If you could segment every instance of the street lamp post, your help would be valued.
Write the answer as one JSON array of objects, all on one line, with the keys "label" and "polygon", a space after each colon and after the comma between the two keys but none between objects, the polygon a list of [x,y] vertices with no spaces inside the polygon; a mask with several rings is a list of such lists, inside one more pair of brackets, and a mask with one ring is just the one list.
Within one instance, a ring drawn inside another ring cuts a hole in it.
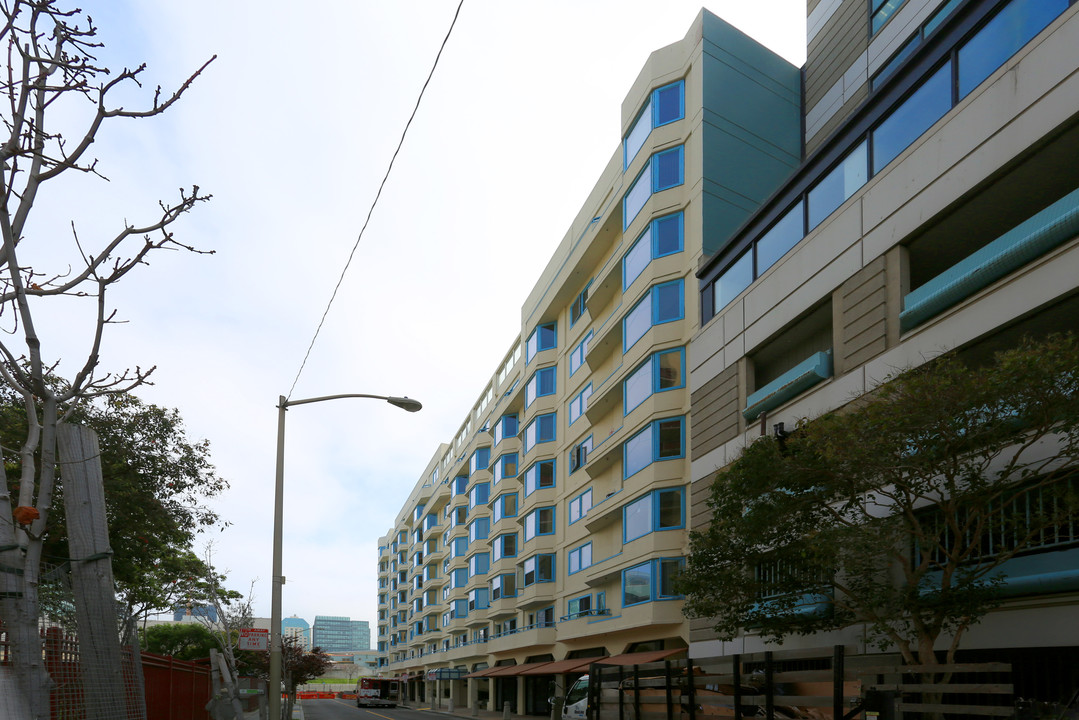
[{"label": "street lamp post", "polygon": [[268,690],[268,715],[271,720],[281,720],[281,699],[282,649],[281,626],[282,621],[281,588],[285,581],[282,575],[282,540],[285,413],[289,407],[293,406],[346,398],[365,398],[382,400],[410,412],[416,412],[422,408],[421,402],[405,397],[384,396],[368,394],[339,394],[294,400],[290,400],[283,396],[279,397],[276,465],[271,596],[271,640]]}]

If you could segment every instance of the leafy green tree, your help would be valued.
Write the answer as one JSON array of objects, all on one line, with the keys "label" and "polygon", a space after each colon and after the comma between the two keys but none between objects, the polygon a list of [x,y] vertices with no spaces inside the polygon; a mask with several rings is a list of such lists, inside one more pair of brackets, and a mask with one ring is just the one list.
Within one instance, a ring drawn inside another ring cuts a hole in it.
[{"label": "leafy green tree", "polygon": [[182,660],[196,660],[209,658],[211,649],[218,649],[218,641],[208,629],[197,623],[177,623],[157,625],[147,628],[144,634],[143,646],[147,651],[176,658]]},{"label": "leafy green tree", "polygon": [[[170,608],[178,602],[196,595],[209,570],[192,549],[197,533],[226,524],[205,502],[227,488],[227,482],[218,476],[210,460],[209,442],[188,440],[179,411],[146,403],[130,393],[119,393],[85,403],[73,411],[70,420],[92,428],[99,436],[113,570],[124,618],[123,634],[129,637],[141,616]],[[69,557],[61,471],[57,478],[48,534],[43,538],[45,558],[57,565]],[[25,403],[9,389],[0,386],[0,440],[5,448],[14,447],[26,432]],[[5,452],[5,465],[14,496],[18,492],[21,458]],[[61,392],[66,383],[50,377],[50,384]]]},{"label": "leafy green tree", "polygon": [[1027,340],[980,366],[968,367],[954,353],[897,374],[870,394],[837,411],[802,423],[788,438],[760,437],[715,478],[709,501],[713,521],[706,529],[691,533],[691,553],[679,582],[689,616],[713,619],[718,636],[728,639],[753,626],[770,640],[863,624],[878,647],[897,649],[910,664],[938,665],[934,647],[946,642],[945,663],[952,663],[965,632],[999,604],[1005,580],[1003,565],[1022,552],[1054,545],[1058,525],[1076,520],[1079,458],[1079,344],[1072,335],[1055,335],[1038,342]]}]

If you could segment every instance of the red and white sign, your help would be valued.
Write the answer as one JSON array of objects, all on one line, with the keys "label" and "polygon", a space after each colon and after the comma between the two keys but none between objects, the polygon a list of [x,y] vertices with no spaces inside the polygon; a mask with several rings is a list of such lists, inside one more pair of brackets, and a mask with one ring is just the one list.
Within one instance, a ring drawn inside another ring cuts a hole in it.
[{"label": "red and white sign", "polygon": [[269,647],[269,629],[245,628],[239,630],[239,634],[238,649],[243,650],[268,651]]}]

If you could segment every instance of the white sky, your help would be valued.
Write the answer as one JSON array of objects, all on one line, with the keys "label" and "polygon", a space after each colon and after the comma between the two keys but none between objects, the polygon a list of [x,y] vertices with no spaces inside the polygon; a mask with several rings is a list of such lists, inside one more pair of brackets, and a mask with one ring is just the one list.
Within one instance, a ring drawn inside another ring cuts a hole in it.
[{"label": "white sky", "polygon": [[[254,579],[256,615],[270,615],[271,540],[277,396],[287,393],[456,7],[454,0],[333,1],[313,4],[268,0],[89,0],[84,3],[109,47],[100,56],[112,70],[146,61],[145,98],[158,82],[170,91],[214,52],[220,56],[174,110],[159,119],[114,122],[93,147],[110,184],[84,175],[45,187],[28,238],[55,267],[71,252],[70,219],[88,246],[116,231],[123,218],[138,223],[153,217],[156,202],[195,182],[215,197],[174,226],[178,240],[216,251],[212,257],[164,252],[119,285],[111,300],[126,324],[109,327],[101,367],[157,366],[153,386],[137,393],[148,401],[181,410],[191,437],[211,440],[214,461],[232,489],[212,503],[233,525],[214,536],[217,565],[241,591]],[[286,616],[344,615],[376,625],[376,548],[439,443],[450,440],[519,330],[521,305],[620,141],[620,105],[651,51],[681,39],[700,9],[700,0],[549,0],[545,2],[467,0],[361,246],[292,397],[354,392],[411,396],[424,402],[424,411],[411,415],[381,402],[349,399],[289,410],[286,445],[283,609]],[[721,0],[706,7],[800,67],[805,55],[805,0]],[[40,312],[46,357],[77,360],[88,325],[73,306]]]}]

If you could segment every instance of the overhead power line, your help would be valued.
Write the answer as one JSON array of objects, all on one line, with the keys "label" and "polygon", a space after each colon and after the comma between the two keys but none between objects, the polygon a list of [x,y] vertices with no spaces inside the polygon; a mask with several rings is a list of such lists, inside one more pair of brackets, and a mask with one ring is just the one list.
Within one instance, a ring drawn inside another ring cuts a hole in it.
[{"label": "overhead power line", "polygon": [[437,53],[429,73],[418,95],[414,108],[404,127],[399,141],[369,209],[367,215],[318,324],[300,366],[287,395],[290,398],[311,354],[312,350],[335,299],[374,211],[391,172],[395,161],[402,147],[410,126],[416,115],[425,92],[430,82],[459,16],[464,0],[460,0],[450,25]]}]

